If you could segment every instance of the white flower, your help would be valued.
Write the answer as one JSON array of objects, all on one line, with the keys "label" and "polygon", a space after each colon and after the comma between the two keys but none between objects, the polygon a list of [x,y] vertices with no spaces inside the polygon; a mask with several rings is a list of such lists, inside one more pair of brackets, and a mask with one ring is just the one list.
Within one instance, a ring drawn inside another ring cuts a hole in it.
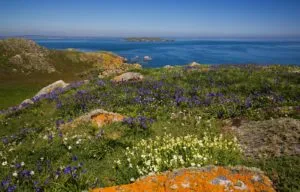
[{"label": "white flower", "polygon": [[71,150],[72,148],[72,146],[68,146],[68,150]]},{"label": "white flower", "polygon": [[30,175],[34,175],[34,171],[30,171]]},{"label": "white flower", "polygon": [[132,177],[131,179],[130,177],[130,181],[133,182],[136,180]]},{"label": "white flower", "polygon": [[121,165],[121,161],[119,159],[118,161],[117,159],[116,164]]},{"label": "white flower", "polygon": [[26,164],[23,162],[21,162],[21,166],[24,166]]},{"label": "white flower", "polygon": [[80,139],[76,141],[76,143],[77,145],[81,143],[81,139]]},{"label": "white flower", "polygon": [[14,171],[12,175],[15,177],[19,176],[18,175],[18,174],[15,170],[15,173]]},{"label": "white flower", "polygon": [[40,160],[43,161],[44,159],[44,157],[41,157]]},{"label": "white flower", "polygon": [[6,166],[7,165],[7,161],[3,161],[5,162],[2,162],[2,166]]}]

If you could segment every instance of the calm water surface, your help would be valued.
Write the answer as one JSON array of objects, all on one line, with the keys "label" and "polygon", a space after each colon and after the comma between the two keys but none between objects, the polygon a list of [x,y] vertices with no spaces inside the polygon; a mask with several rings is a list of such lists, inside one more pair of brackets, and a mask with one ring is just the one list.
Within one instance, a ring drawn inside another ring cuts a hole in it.
[{"label": "calm water surface", "polygon": [[[41,39],[33,39],[41,45],[51,49],[61,49],[74,48],[83,51],[111,51],[127,58],[132,62],[139,62],[145,67],[160,67],[166,65],[183,65],[194,61],[206,64],[244,64],[248,63],[261,64],[300,64],[300,42],[284,41],[249,41],[209,40],[183,39],[178,39],[174,42],[157,42],[153,43],[139,42],[128,42],[120,38],[85,38],[49,39]],[[144,62],[143,59],[144,56],[148,56],[152,57],[153,61]]]}]

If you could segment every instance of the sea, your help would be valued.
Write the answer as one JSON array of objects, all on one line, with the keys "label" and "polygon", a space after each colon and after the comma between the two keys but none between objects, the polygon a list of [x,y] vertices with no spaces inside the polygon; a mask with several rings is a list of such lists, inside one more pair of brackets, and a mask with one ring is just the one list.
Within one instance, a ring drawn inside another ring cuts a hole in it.
[{"label": "sea", "polygon": [[[50,49],[57,49],[62,50],[71,48],[86,52],[103,51],[110,51],[119,55],[127,58],[129,63],[140,63],[146,68],[161,67],[167,65],[184,65],[193,62],[197,62],[203,64],[258,64],[267,65],[272,64],[295,65],[300,65],[300,41],[268,40],[229,40],[215,39],[209,40],[186,38],[173,38],[174,42],[129,42],[122,38],[77,38],[33,38],[37,43]],[[144,61],[144,56],[148,56],[153,59],[151,60]]]}]

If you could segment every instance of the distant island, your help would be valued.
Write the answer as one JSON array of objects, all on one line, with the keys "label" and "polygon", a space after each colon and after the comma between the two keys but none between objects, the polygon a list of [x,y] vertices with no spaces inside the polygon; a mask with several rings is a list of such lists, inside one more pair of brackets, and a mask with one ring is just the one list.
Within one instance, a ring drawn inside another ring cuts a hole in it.
[{"label": "distant island", "polygon": [[125,38],[126,41],[133,42],[173,42],[176,41],[171,39],[167,39],[156,37],[131,37],[129,38]]}]

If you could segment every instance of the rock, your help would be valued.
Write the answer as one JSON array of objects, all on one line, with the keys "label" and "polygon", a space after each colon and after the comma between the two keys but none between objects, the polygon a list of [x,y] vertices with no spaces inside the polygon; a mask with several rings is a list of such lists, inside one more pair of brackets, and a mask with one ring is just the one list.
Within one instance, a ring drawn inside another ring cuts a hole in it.
[{"label": "rock", "polygon": [[175,68],[174,67],[170,65],[166,65],[162,68],[169,69]]},{"label": "rock", "polygon": [[232,126],[227,128],[235,133],[239,142],[243,146],[245,155],[249,157],[259,158],[264,157],[276,157],[285,156],[300,155],[299,145],[300,131],[300,120],[289,118],[278,118],[280,119],[275,119],[259,121],[241,121],[241,125],[237,126]]},{"label": "rock", "polygon": [[20,105],[18,105],[16,109],[19,110],[21,110],[29,106],[34,104],[34,102],[30,99],[24,99],[26,100],[22,101]]},{"label": "rock", "polygon": [[239,190],[243,191],[248,189],[244,182],[240,180],[239,180],[234,184],[234,188]]},{"label": "rock", "polygon": [[90,83],[90,80],[83,80],[83,84],[86,84]]},{"label": "rock", "polygon": [[226,177],[222,175],[223,176],[219,176],[212,180],[211,183],[215,185],[220,185],[228,187],[228,186],[232,185],[232,182],[226,178]]},{"label": "rock", "polygon": [[48,73],[52,73],[56,72],[56,69],[53,67],[49,67],[47,70]]},{"label": "rock", "polygon": [[23,101],[20,105],[25,105],[29,104],[30,105],[35,103],[30,99],[27,99]]},{"label": "rock", "polygon": [[9,59],[9,62],[17,65],[22,65],[23,63],[23,59],[21,55],[18,54],[14,56]]},{"label": "rock", "polygon": [[95,115],[91,117],[92,122],[96,123],[98,127],[101,127],[105,125],[110,124],[114,122],[119,122],[123,121],[124,118],[125,117],[119,114],[113,113],[101,113],[96,115]]},{"label": "rock", "polygon": [[63,82],[65,81],[59,80],[41,89],[35,96],[36,97],[46,94],[47,94],[58,88],[64,88],[68,86],[70,84]]},{"label": "rock", "polygon": [[202,65],[196,62],[191,62],[193,63],[189,64],[189,66],[194,67],[200,67]]},{"label": "rock", "polygon": [[62,126],[62,129],[66,129],[72,127],[74,127],[80,124],[85,123],[89,123],[91,122],[95,124],[99,127],[103,127],[105,125],[110,124],[114,122],[121,122],[126,117],[117,113],[109,112],[108,112],[102,109],[96,109],[75,119],[74,121],[66,124]]},{"label": "rock", "polygon": [[115,68],[117,69],[109,69],[102,72],[98,75],[98,78],[103,79],[101,78],[109,77],[114,75],[118,75],[124,72],[125,71],[119,68]]},{"label": "rock", "polygon": [[[93,189],[92,192],[115,192],[128,191],[132,192],[149,191],[157,191],[164,192],[175,191],[190,192],[195,191],[204,192],[213,191],[217,192],[232,191],[256,191],[275,192],[274,188],[272,187],[272,183],[268,177],[264,176],[262,172],[253,170],[249,168],[243,167],[222,167],[208,166],[210,167],[197,168],[193,168],[181,169],[173,171],[168,171],[157,175],[153,175],[144,177],[137,180],[131,184],[112,187],[104,188]],[[254,176],[252,175],[259,175],[264,179],[259,182],[255,182],[250,179]],[[215,180],[219,182],[211,182]]]},{"label": "rock", "polygon": [[133,72],[126,72],[128,73],[124,73],[121,75],[117,76],[112,79],[112,82],[118,83],[121,82],[136,81],[140,81],[144,79],[144,76],[142,74]]},{"label": "rock", "polygon": [[76,50],[78,49],[73,48],[67,48],[66,51],[74,52],[79,50]]},{"label": "rock", "polygon": [[151,61],[153,59],[149,56],[144,56],[144,61]]}]

